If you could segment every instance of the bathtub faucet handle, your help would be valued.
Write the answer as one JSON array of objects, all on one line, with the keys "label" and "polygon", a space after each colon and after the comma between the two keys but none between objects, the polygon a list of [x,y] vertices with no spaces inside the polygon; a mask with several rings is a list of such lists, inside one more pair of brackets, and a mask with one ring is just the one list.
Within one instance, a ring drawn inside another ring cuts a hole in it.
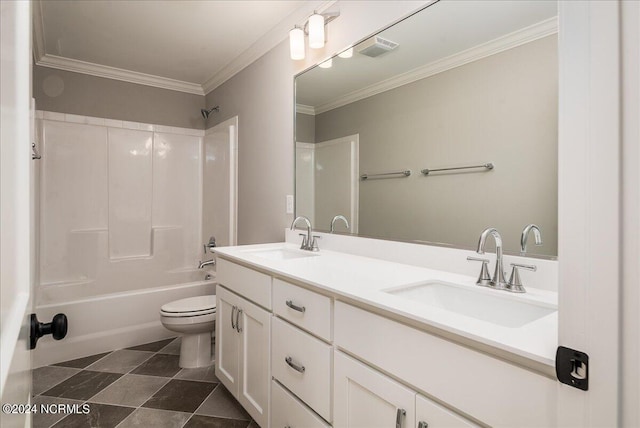
[{"label": "bathtub faucet handle", "polygon": [[208,253],[207,252],[208,249],[209,251],[209,252],[213,253],[213,250],[216,246],[216,238],[213,236],[212,235],[209,239],[208,243],[207,243],[203,245],[204,249],[204,254]]}]

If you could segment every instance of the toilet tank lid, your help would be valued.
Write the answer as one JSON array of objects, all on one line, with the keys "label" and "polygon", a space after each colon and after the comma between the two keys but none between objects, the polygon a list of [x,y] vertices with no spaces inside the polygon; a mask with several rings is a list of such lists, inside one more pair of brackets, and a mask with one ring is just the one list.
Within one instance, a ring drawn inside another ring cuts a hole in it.
[{"label": "toilet tank lid", "polygon": [[216,308],[216,295],[206,295],[204,296],[198,296],[177,300],[166,304],[161,307],[161,311],[166,312],[178,313],[185,312],[191,312],[208,310]]}]

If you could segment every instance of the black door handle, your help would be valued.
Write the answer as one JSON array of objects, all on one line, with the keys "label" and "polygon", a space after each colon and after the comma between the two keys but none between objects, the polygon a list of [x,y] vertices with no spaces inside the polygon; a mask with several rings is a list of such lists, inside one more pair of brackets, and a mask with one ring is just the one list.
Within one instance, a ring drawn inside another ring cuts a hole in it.
[{"label": "black door handle", "polygon": [[68,327],[68,321],[65,314],[56,314],[50,323],[42,323],[38,321],[36,314],[31,314],[30,321],[30,345],[29,349],[35,349],[38,339],[47,334],[52,334],[53,340],[61,340],[66,336]]}]

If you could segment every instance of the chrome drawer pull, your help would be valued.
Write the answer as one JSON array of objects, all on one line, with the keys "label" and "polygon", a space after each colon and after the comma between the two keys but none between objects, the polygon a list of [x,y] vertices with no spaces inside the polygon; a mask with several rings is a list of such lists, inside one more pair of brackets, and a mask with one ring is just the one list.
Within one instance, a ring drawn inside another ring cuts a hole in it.
[{"label": "chrome drawer pull", "polygon": [[428,423],[424,421],[420,421],[418,425],[418,428],[428,428]]},{"label": "chrome drawer pull", "polygon": [[243,331],[241,327],[240,326],[240,317],[243,312],[243,310],[239,308],[236,314],[236,330],[239,334],[240,333]]},{"label": "chrome drawer pull", "polygon": [[403,420],[406,415],[406,411],[403,409],[399,409],[397,410],[396,423],[396,428],[402,428],[402,424]]},{"label": "chrome drawer pull", "polygon": [[294,304],[292,300],[287,300],[286,303],[287,306],[292,309],[302,313],[305,313],[306,309],[304,306],[298,306]]},{"label": "chrome drawer pull", "polygon": [[237,308],[238,307],[234,306],[232,308],[231,317],[231,321],[232,329],[236,329],[236,326],[234,322],[234,315]]},{"label": "chrome drawer pull", "polygon": [[305,371],[305,367],[294,363],[291,357],[286,357],[285,360],[286,363],[292,368],[300,373],[304,373]]}]

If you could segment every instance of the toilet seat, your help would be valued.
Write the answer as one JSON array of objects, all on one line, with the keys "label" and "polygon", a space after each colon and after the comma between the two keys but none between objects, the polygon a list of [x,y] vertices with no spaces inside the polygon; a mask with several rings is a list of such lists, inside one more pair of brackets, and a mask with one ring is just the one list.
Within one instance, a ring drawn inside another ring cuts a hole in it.
[{"label": "toilet seat", "polygon": [[182,299],[168,303],[162,306],[160,312],[161,316],[165,317],[176,318],[203,316],[213,314],[216,312],[216,295],[207,295],[205,296],[199,296]]}]

